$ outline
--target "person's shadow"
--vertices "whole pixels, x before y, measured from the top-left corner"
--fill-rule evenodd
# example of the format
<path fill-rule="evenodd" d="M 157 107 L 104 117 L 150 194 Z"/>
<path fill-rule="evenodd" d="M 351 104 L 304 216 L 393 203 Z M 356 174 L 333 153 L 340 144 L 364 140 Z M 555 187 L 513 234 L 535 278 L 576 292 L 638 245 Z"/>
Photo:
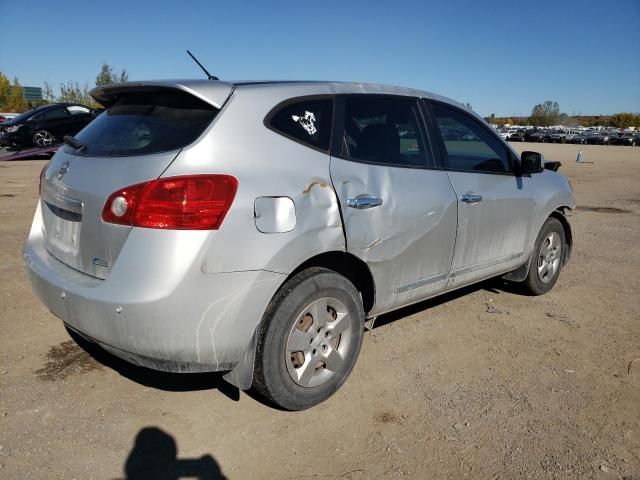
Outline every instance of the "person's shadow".
<path fill-rule="evenodd" d="M 200 480 L 225 480 L 226 478 L 222 473 L 219 465 L 211 455 L 204 455 L 200 458 L 188 459 L 177 459 L 177 446 L 173 437 L 157 427 L 145 427 L 136 436 L 135 443 L 124 465 L 125 480 L 177 480 L 183 478 L 194 478 Z"/>

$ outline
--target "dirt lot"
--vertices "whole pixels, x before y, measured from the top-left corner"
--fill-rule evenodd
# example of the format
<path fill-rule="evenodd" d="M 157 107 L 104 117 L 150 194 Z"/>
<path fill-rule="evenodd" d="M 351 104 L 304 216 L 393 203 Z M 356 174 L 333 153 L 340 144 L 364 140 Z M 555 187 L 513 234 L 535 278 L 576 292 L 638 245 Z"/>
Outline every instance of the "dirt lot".
<path fill-rule="evenodd" d="M 37 198 L 38 175 L 44 161 L 0 163 L 0 465 L 0 478 L 92 479 L 196 477 L 314 479 L 424 478 L 479 479 L 518 478 L 640 478 L 640 192 L 640 148 L 581 146 L 587 164 L 575 164 L 578 146 L 517 144 L 519 149 L 536 149 L 565 164 L 560 170 L 570 176 L 580 208 L 571 217 L 575 242 L 574 256 L 551 293 L 534 299 L 510 293 L 496 280 L 377 319 L 377 328 L 367 337 L 358 363 L 350 379 L 334 397 L 314 409 L 297 413 L 277 411 L 227 386 L 217 375 L 175 376 L 128 366 L 99 351 L 85 352 L 72 342 L 62 325 L 34 298 L 22 267 L 21 251 Z"/>

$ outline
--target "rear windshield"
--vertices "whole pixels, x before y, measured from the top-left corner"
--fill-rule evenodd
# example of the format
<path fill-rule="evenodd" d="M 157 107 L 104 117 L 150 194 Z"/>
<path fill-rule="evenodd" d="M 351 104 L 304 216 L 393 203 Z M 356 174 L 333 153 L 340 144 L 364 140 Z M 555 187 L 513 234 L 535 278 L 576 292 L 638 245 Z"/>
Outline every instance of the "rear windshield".
<path fill-rule="evenodd" d="M 64 147 L 70 153 L 88 156 L 120 156 L 143 155 L 180 149 L 194 142 L 212 121 L 219 110 L 186 92 L 174 91 L 154 91 L 123 94 L 116 102 L 75 136 L 85 147 L 79 152 L 69 146 Z"/>

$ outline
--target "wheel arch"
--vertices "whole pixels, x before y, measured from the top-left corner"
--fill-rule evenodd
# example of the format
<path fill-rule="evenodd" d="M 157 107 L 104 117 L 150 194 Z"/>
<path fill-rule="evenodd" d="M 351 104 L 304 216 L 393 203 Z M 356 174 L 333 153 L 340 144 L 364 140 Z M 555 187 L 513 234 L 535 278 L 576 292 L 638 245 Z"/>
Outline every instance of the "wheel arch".
<path fill-rule="evenodd" d="M 298 273 L 308 268 L 315 267 L 322 267 L 336 272 L 344 276 L 351 281 L 362 296 L 363 306 L 365 314 L 372 310 L 375 303 L 375 285 L 373 277 L 369 268 L 366 263 L 351 253 L 339 251 L 332 251 L 322 253 L 308 259 L 294 269 L 283 283 L 283 285 L 291 278 Z"/>
<path fill-rule="evenodd" d="M 562 262 L 563 266 L 567 264 L 570 258 L 573 246 L 573 242 L 572 231 L 571 227 L 566 217 L 566 211 L 571 209 L 567 206 L 562 206 L 553 211 L 549 216 L 551 218 L 555 218 L 560 221 L 563 227 L 565 235 L 565 245 L 563 257 Z"/>
<path fill-rule="evenodd" d="M 362 298 L 365 315 L 375 306 L 375 284 L 371 273 L 366 263 L 354 255 L 343 251 L 328 251 L 314 256 L 304 261 L 288 275 L 274 294 L 272 298 L 287 284 L 288 280 L 303 270 L 314 267 L 325 268 L 336 272 L 344 276 L 351 281 L 360 293 Z M 243 390 L 249 389 L 252 385 L 257 339 L 264 316 L 255 329 L 248 347 L 234 368 L 223 376 L 226 381 Z"/>
<path fill-rule="evenodd" d="M 568 263 L 571 253 L 573 245 L 572 231 L 569 223 L 566 217 L 566 211 L 572 208 L 568 206 L 561 206 L 552 211 L 546 218 L 542 225 L 550 218 L 556 218 L 561 224 L 565 234 L 565 244 L 563 250 L 562 266 Z M 529 272 L 531 261 L 531 256 L 534 252 L 532 250 L 525 263 L 518 268 L 502 276 L 505 280 L 519 282 L 527 278 Z"/>

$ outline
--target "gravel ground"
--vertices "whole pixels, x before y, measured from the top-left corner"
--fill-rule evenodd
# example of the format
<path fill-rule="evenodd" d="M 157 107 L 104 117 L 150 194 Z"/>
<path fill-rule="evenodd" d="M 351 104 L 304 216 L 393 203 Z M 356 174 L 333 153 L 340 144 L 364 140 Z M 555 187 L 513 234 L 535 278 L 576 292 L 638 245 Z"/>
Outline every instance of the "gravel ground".
<path fill-rule="evenodd" d="M 38 175 L 44 161 L 0 162 L 0 376 L 0 478 L 92 479 L 141 478 L 335 479 L 410 478 L 492 479 L 511 478 L 640 479 L 640 172 L 640 147 L 581 146 L 587 164 L 575 164 L 578 145 L 516 144 L 516 148 L 542 151 L 548 159 L 561 160 L 575 190 L 579 207 L 570 218 L 574 231 L 574 254 L 553 292 L 535 299 L 514 294 L 499 281 L 491 281 L 379 318 L 375 330 L 367 335 L 358 364 L 346 384 L 332 399 L 308 411 L 291 413 L 275 410 L 226 385 L 218 375 L 168 375 L 130 366 L 96 349 L 84 350 L 72 341 L 60 322 L 39 303 L 28 285 L 20 254 L 37 200 Z"/>

